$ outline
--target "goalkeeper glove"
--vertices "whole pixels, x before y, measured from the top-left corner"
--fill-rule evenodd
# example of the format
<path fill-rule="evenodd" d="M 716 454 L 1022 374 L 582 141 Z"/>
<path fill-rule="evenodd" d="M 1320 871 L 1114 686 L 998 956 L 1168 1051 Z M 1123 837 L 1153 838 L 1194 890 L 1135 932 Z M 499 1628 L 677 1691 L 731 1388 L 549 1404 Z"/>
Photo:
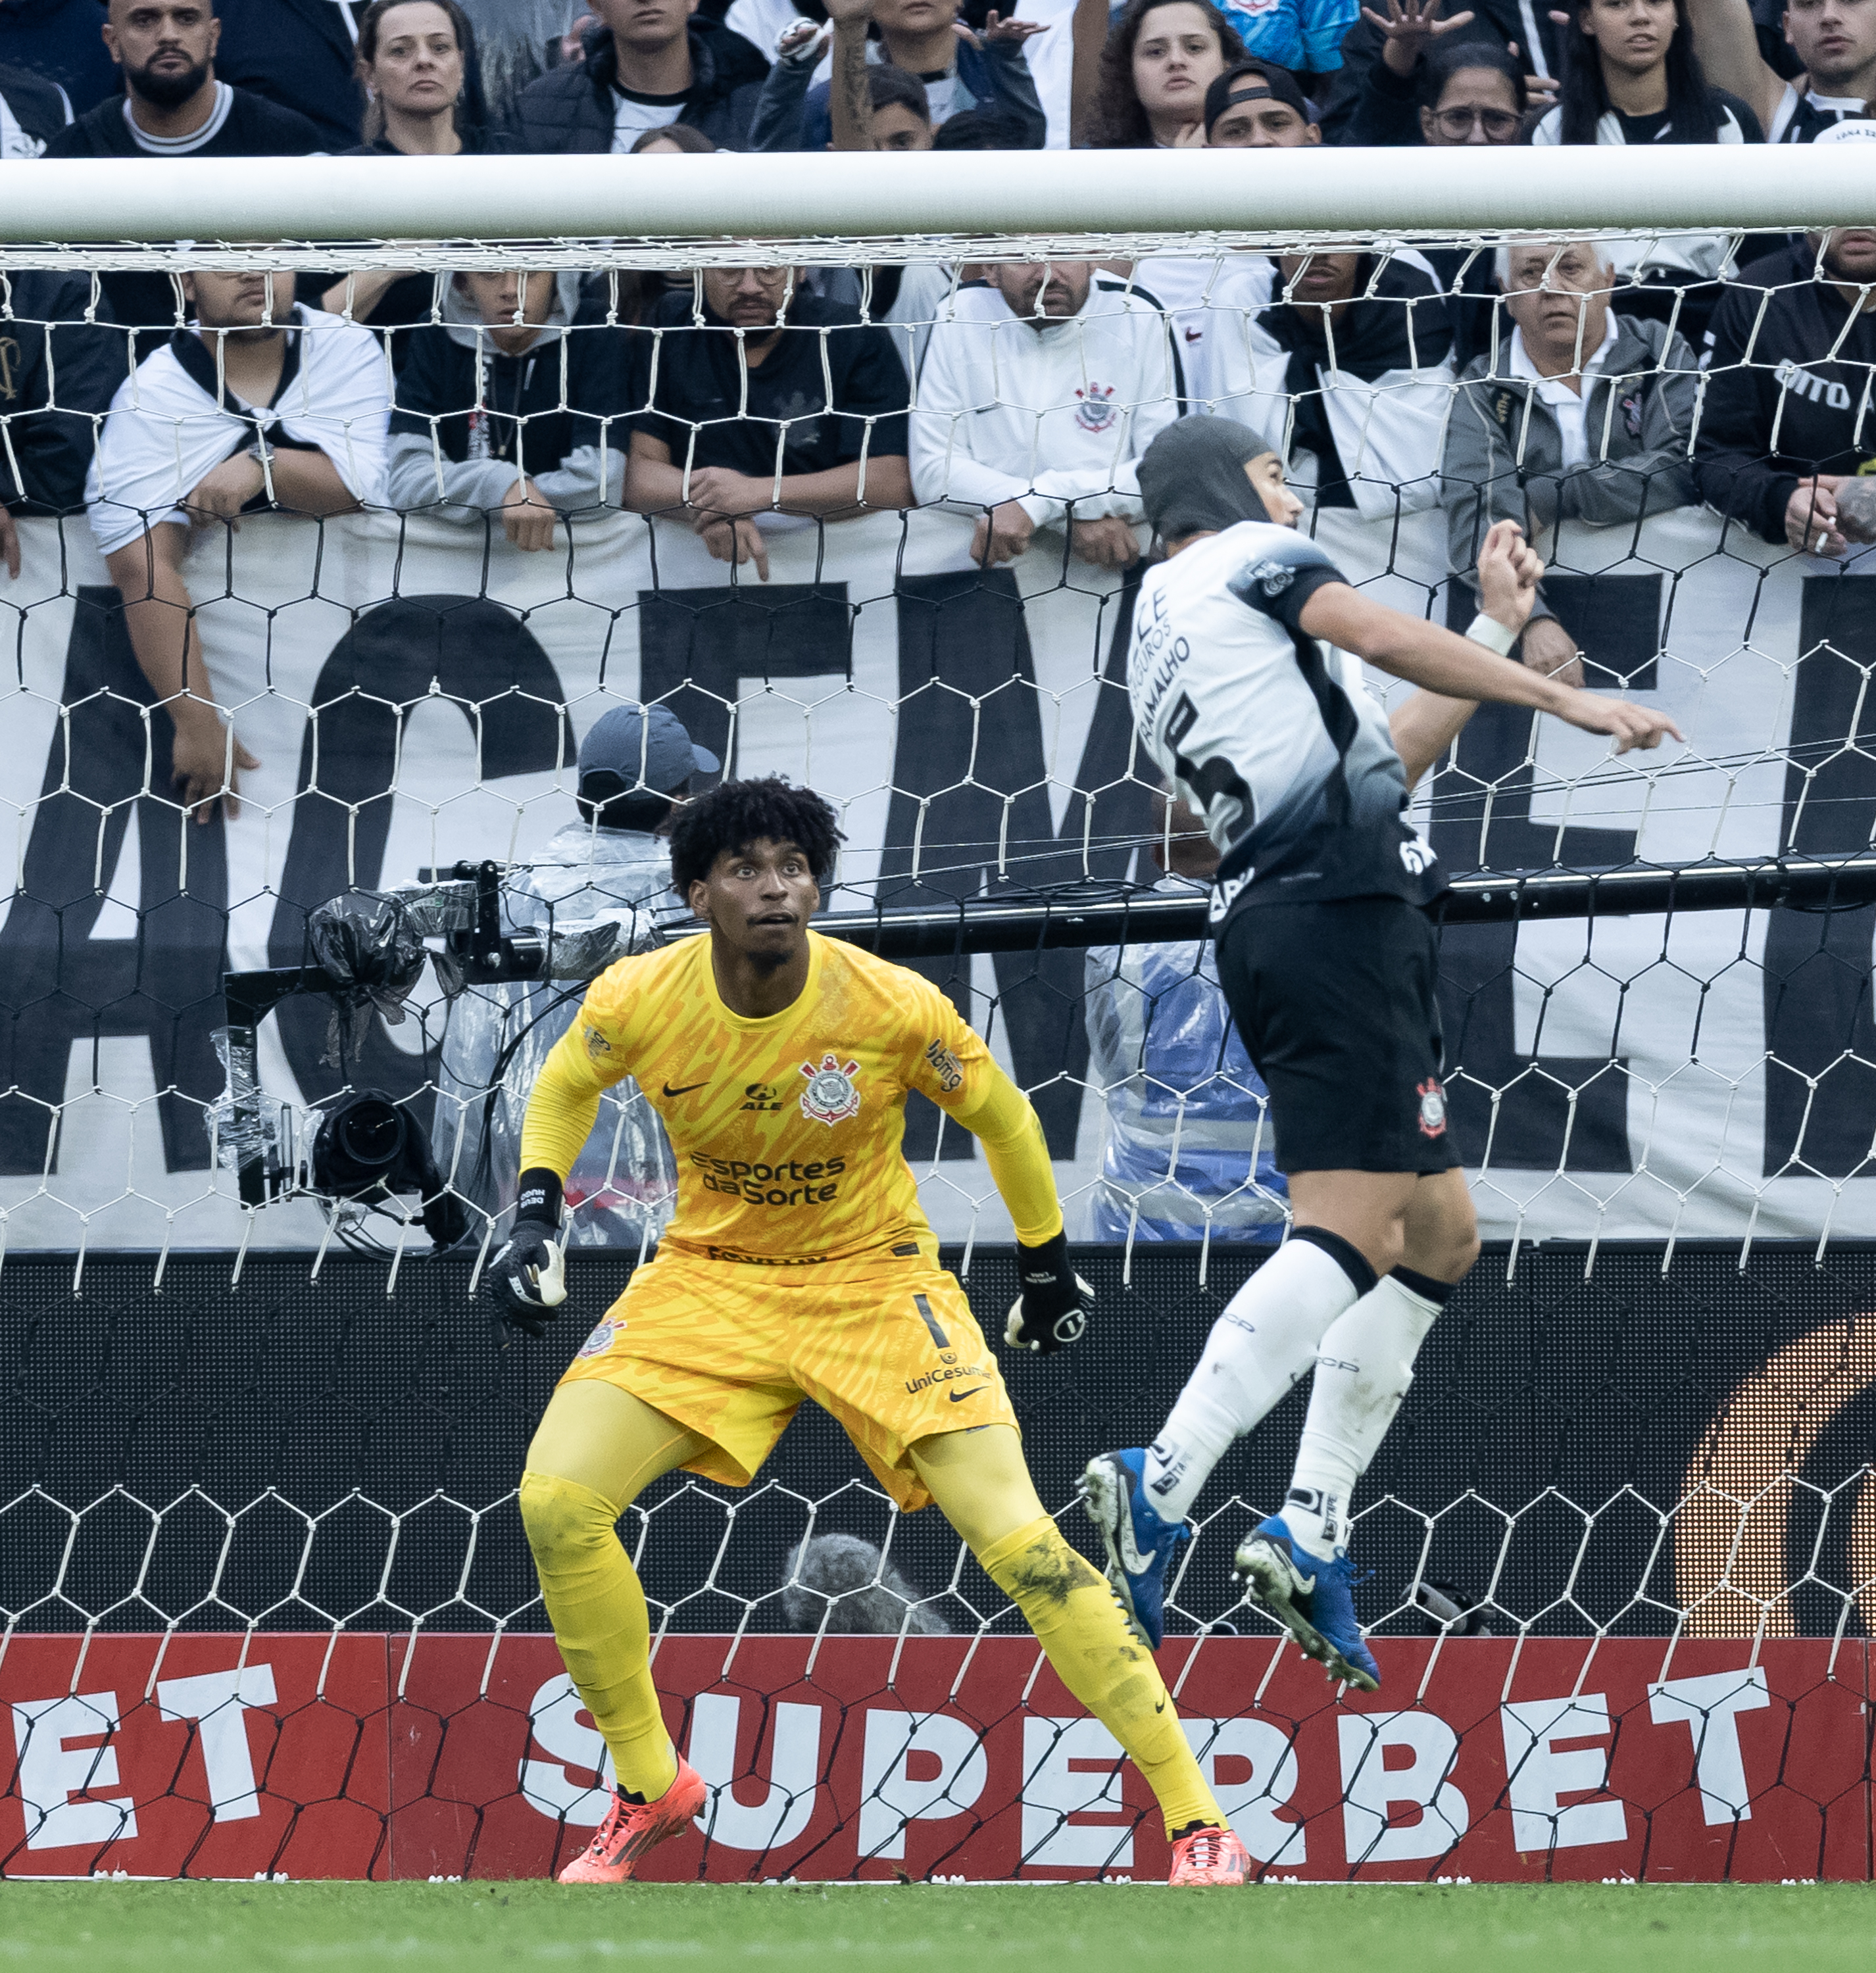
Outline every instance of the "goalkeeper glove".
<path fill-rule="evenodd" d="M 1005 1332 L 1006 1344 L 1044 1354 L 1080 1340 L 1094 1305 L 1093 1290 L 1069 1265 L 1065 1232 L 1036 1247 L 1018 1244 L 1018 1268 L 1021 1292 L 1009 1311 Z"/>
<path fill-rule="evenodd" d="M 516 1219 L 509 1237 L 489 1265 L 490 1287 L 499 1318 L 511 1339 L 516 1330 L 539 1339 L 565 1299 L 565 1249 L 559 1239 L 563 1193 L 558 1176 L 546 1168 L 532 1168 L 521 1175 Z"/>

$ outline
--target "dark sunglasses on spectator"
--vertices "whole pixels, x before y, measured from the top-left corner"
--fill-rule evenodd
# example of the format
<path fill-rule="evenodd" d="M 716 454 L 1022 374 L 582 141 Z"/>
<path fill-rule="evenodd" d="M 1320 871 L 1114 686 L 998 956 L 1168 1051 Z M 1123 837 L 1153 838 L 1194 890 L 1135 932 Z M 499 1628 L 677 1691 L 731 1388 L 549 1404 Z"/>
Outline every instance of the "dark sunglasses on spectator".
<path fill-rule="evenodd" d="M 1481 123 L 1489 142 L 1504 142 L 1515 134 L 1521 120 L 1517 113 L 1501 109 L 1473 106 L 1454 106 L 1435 112 L 1435 120 L 1442 135 L 1450 140 L 1462 142 L 1469 136 L 1475 122 Z"/>

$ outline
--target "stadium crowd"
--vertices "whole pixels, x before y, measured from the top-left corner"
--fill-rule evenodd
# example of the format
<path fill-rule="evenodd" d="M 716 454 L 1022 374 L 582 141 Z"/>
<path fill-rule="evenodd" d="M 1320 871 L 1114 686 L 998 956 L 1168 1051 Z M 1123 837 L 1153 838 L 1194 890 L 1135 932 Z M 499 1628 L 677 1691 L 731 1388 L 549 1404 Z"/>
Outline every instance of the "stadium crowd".
<path fill-rule="evenodd" d="M 1701 502 L 1773 542 L 1830 557 L 1868 535 L 1839 511 L 1840 489 L 1876 470 L 1876 229 L 1789 237 L 1682 234 L 1606 248 L 1583 241 L 1465 249 L 951 267 L 707 269 L 698 276 L 555 270 L 290 274 L 15 273 L 0 314 L 0 561 L 18 574 L 15 515 L 88 515 L 144 673 L 173 713 L 178 790 L 194 806 L 222 791 L 225 738 L 189 623 L 183 554 L 193 532 L 257 511 L 417 512 L 547 551 L 578 516 L 623 509 L 692 527 L 717 558 L 768 576 L 765 532 L 940 504 L 974 518 L 974 557 L 994 568 L 1042 546 L 1125 569 L 1149 552 L 1134 464 L 1157 431 L 1190 411 L 1226 414 L 1262 431 L 1311 504 L 1373 519 L 1439 507 L 1462 580 L 1495 521 L 1615 525 Z M 486 84 L 470 13 L 450 0 L 0 0 L 0 159 L 898 150 L 1825 142 L 1876 139 L 1876 0 L 1573 0 L 1563 10 L 1508 0 L 1383 0 L 1385 12 L 1337 0 L 1085 0 L 1046 23 L 1007 18 L 967 0 L 592 0 L 504 106 Z M 1524 663 L 1580 677 L 1576 643 L 1544 601 L 1522 640 Z M 1100 1016 L 1139 1055 L 1141 1007 L 1115 1003 Z M 1042 87 L 1032 58 L 1051 36 L 1073 44 Z M 1253 1204 L 1242 1232 L 1264 1236 L 1269 1214 Z"/>

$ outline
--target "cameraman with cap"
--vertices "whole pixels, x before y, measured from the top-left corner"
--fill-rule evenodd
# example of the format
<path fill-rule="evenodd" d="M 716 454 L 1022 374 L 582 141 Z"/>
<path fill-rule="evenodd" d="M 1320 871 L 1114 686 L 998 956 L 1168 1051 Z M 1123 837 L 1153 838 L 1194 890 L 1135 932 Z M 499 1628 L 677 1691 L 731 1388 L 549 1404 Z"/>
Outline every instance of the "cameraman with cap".
<path fill-rule="evenodd" d="M 576 1017 L 585 982 L 617 958 L 656 942 L 656 916 L 674 908 L 666 840 L 677 807 L 693 793 L 693 777 L 717 774 L 721 765 L 666 705 L 626 704 L 607 710 L 587 732 L 577 754 L 576 819 L 561 828 L 531 864 L 512 867 L 503 888 L 505 931 L 535 928 L 549 941 L 545 980 L 467 986 L 453 1000 L 443 1039 L 434 1137 L 438 1166 L 485 1211 L 497 1214 L 509 1208 L 528 1092 L 547 1053 Z M 603 1117 L 566 1183 L 569 1244 L 643 1248 L 656 1240 L 670 1212 L 676 1178 L 669 1146 L 657 1118 L 629 1078 L 605 1092 Z"/>

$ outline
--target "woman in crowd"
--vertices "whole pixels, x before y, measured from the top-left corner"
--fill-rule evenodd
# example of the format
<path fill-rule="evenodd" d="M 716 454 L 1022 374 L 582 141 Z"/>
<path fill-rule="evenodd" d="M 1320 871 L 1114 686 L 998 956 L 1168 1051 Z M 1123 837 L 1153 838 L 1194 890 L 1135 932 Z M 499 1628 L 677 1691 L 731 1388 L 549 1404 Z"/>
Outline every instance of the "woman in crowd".
<path fill-rule="evenodd" d="M 1564 58 L 1559 101 L 1536 124 L 1531 141 L 1538 145 L 1738 144 L 1764 141 L 1757 118 L 1747 103 L 1707 83 L 1694 51 L 1685 0 L 1574 0 L 1574 30 L 1564 36 Z M 1696 348 L 1723 290 L 1720 278 L 1730 244 L 1727 234 L 1681 234 L 1637 245 L 1626 242 L 1614 257 L 1620 284 L 1614 303 L 1619 312 L 1676 323 Z"/>
<path fill-rule="evenodd" d="M 1221 12 L 1207 0 L 1131 0 L 1102 48 L 1092 137 L 1092 148 L 1171 148 L 1203 144 L 1204 106 L 1206 89 L 1229 66 L 1246 59 L 1242 41 Z"/>
<path fill-rule="evenodd" d="M 508 133 L 476 125 L 464 115 L 465 83 L 475 54 L 473 29 L 458 0 L 374 0 L 359 25 L 355 73 L 368 100 L 363 126 L 368 142 L 345 155 L 372 157 L 513 153 L 520 147 Z M 376 329 L 398 331 L 391 337 L 393 365 L 401 368 L 410 326 L 432 320 L 437 277 L 380 269 L 343 275 L 300 298 Z"/>
<path fill-rule="evenodd" d="M 1410 5 L 1384 24 L 1383 54 L 1367 70 L 1345 139 L 1352 145 L 1509 146 L 1521 141 L 1529 110 L 1524 66 L 1507 50 L 1493 41 L 1442 39 L 1449 28 L 1469 17 L 1432 23 Z M 1455 362 L 1461 368 L 1490 348 L 1498 290 L 1491 254 L 1482 250 L 1446 245 L 1419 249 L 1449 299 Z"/>
<path fill-rule="evenodd" d="M 1348 145 L 1393 146 L 1513 144 L 1521 141 L 1528 104 L 1524 70 L 1503 45 L 1465 33 L 1475 18 L 1469 11 L 1439 18 L 1439 0 L 1388 0 L 1389 18 L 1365 8 L 1363 18 L 1382 36 L 1380 54 L 1367 69 L 1340 141 Z"/>

